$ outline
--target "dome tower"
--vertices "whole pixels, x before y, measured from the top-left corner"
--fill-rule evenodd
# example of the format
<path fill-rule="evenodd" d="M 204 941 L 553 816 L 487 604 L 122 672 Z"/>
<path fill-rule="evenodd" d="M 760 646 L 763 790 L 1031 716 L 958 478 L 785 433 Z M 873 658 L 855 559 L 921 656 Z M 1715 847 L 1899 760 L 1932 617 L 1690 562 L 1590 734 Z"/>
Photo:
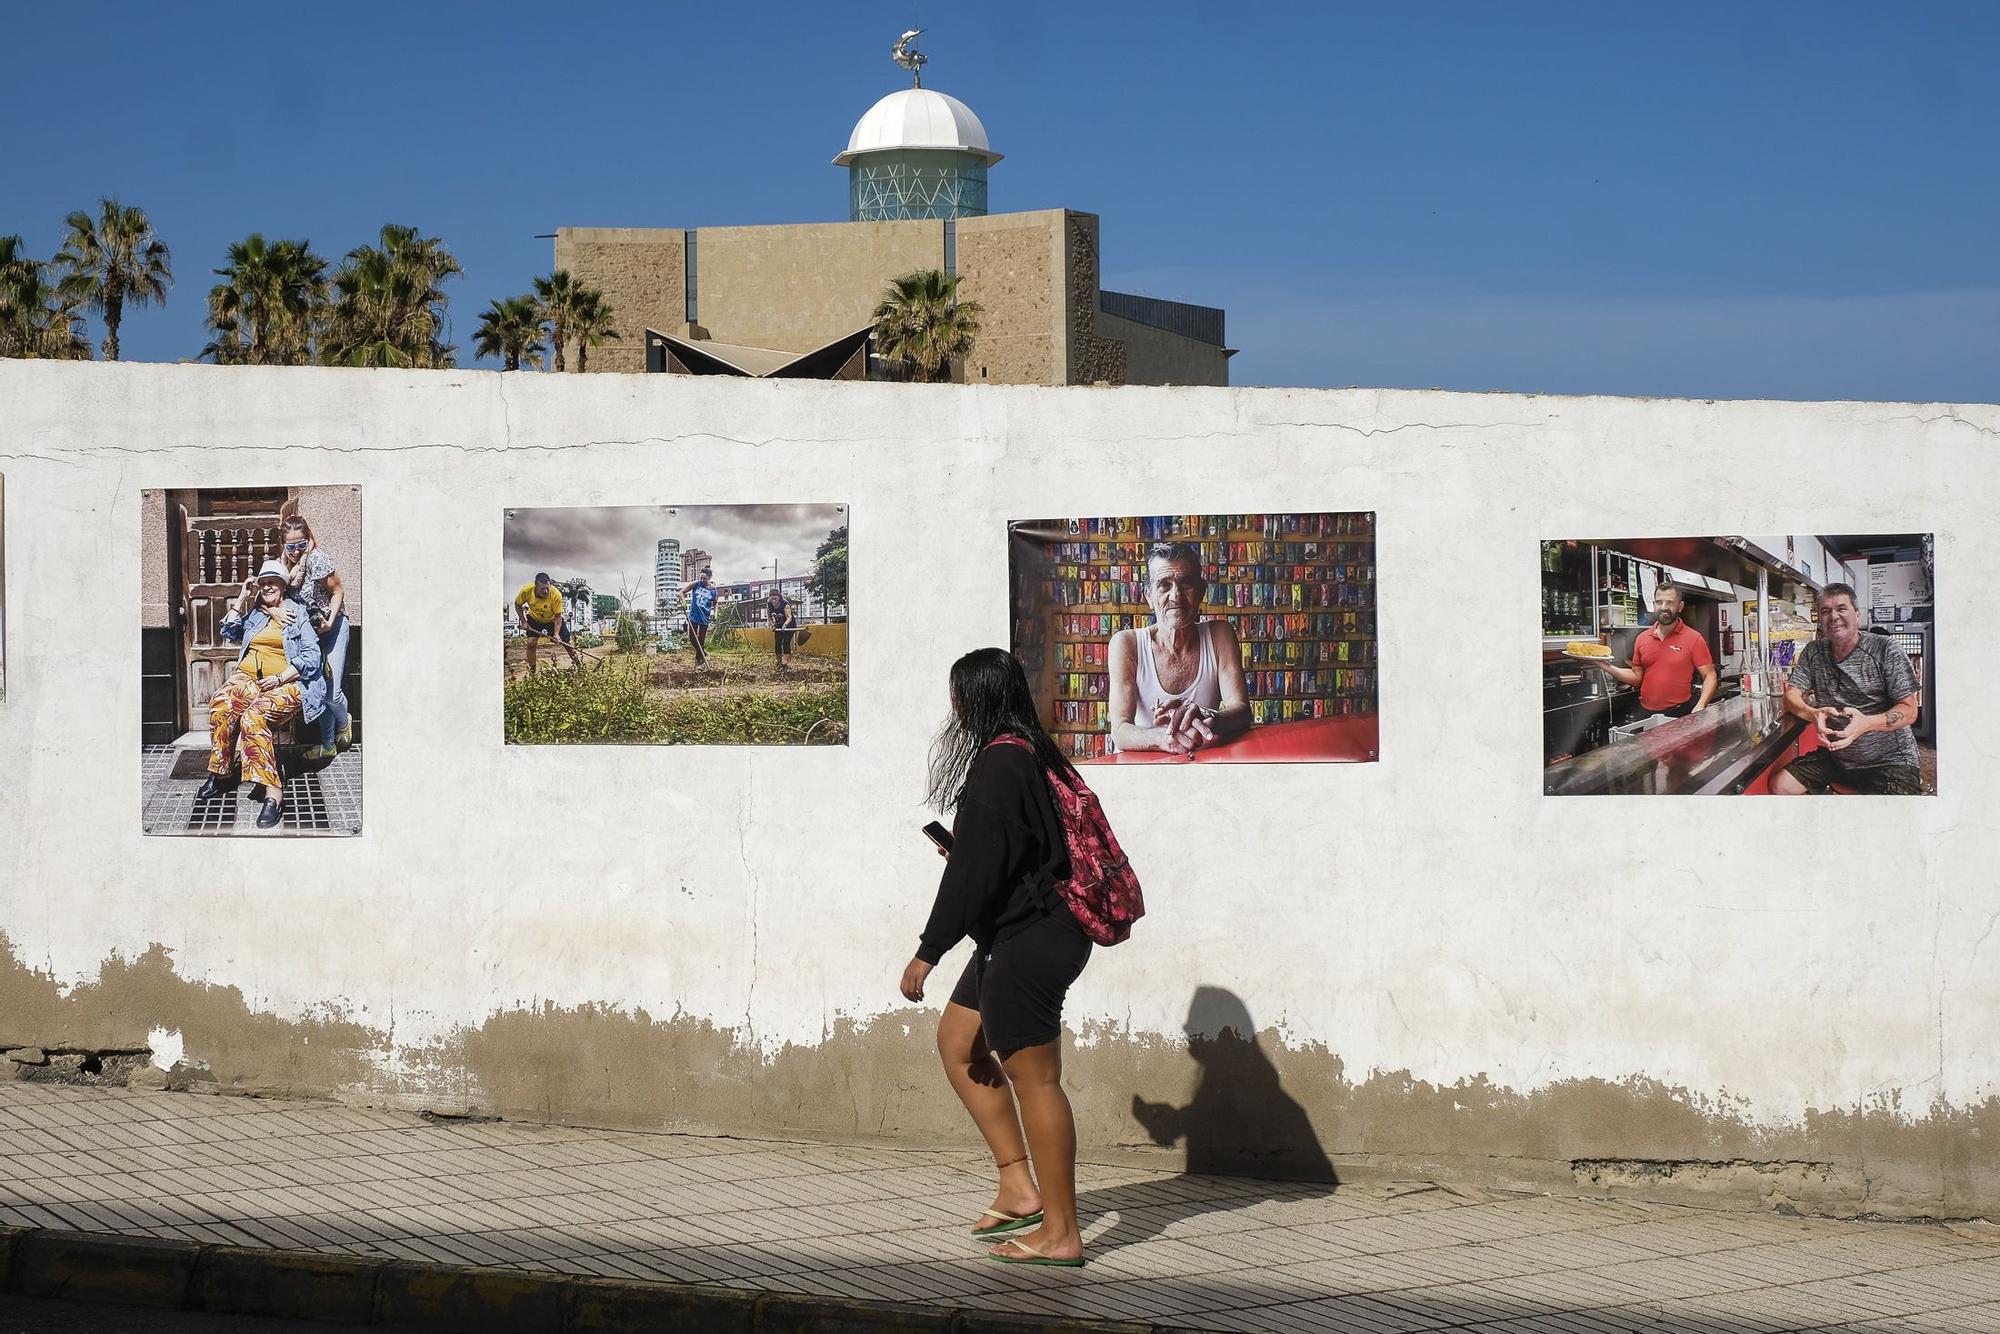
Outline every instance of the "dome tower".
<path fill-rule="evenodd" d="M 949 219 L 987 214 L 987 168 L 1003 156 L 991 149 L 982 122 L 964 102 L 921 85 L 921 67 L 929 58 L 913 49 L 921 29 L 906 32 L 896 44 L 891 56 L 913 75 L 913 87 L 884 96 L 857 121 L 846 149 L 832 161 L 850 168 L 850 220 Z"/>

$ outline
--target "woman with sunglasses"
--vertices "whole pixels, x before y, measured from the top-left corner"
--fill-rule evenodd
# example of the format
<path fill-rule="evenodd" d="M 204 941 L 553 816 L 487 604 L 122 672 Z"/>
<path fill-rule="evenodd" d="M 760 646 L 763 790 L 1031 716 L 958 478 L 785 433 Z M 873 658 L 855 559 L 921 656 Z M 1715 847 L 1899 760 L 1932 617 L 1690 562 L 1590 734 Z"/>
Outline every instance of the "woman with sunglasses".
<path fill-rule="evenodd" d="M 351 718 L 342 686 L 349 639 L 349 625 L 344 612 L 344 588 L 333 558 L 317 544 L 308 520 L 295 514 L 283 520 L 283 558 L 292 595 L 304 603 L 319 640 L 327 687 L 327 706 L 319 715 L 320 743 L 302 753 L 307 762 L 329 760 L 352 745 Z"/>
<path fill-rule="evenodd" d="M 210 701 L 210 774 L 196 795 L 198 801 L 211 801 L 231 793 L 240 780 L 254 784 L 253 798 L 262 801 L 255 827 L 267 831 L 281 823 L 284 798 L 283 776 L 278 764 L 276 731 L 284 723 L 300 715 L 308 725 L 325 714 L 326 684 L 317 638 L 301 604 L 290 595 L 288 571 L 282 561 L 268 560 L 229 607 L 218 631 L 224 640 L 241 646 L 234 668 Z"/>

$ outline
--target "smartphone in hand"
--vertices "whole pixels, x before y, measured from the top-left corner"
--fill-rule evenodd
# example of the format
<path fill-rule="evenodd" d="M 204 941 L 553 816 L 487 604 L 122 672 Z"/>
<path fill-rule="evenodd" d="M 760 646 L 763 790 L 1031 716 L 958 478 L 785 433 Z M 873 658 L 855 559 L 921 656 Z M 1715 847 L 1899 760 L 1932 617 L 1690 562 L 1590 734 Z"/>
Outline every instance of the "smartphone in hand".
<path fill-rule="evenodd" d="M 942 851 L 949 854 L 953 841 L 951 833 L 940 823 L 936 821 L 928 822 L 921 831 Z"/>

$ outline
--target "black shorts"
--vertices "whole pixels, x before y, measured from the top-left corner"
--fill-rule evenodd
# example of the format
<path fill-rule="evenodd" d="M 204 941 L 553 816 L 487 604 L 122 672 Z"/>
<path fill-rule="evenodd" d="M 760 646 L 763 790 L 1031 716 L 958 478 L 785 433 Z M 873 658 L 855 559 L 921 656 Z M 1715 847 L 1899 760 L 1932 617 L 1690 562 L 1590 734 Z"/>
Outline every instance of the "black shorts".
<path fill-rule="evenodd" d="M 569 643 L 571 636 L 570 628 L 566 620 L 552 624 L 538 620 L 532 616 L 524 617 L 526 626 L 531 635 L 553 636 L 563 643 Z"/>
<path fill-rule="evenodd" d="M 1837 753 L 1821 749 L 1810 752 L 1789 764 L 1784 771 L 1802 784 L 1810 794 L 1829 794 L 1836 783 L 1859 794 L 1876 795 L 1922 795 L 1920 767 L 1916 764 L 1898 763 L 1864 766 L 1852 766 L 1842 763 Z"/>
<path fill-rule="evenodd" d="M 1086 964 L 1093 945 L 1067 909 L 1059 909 L 1018 933 L 987 948 L 976 947 L 950 998 L 952 1003 L 980 1012 L 986 1047 L 1001 1055 L 1054 1041 L 1060 1036 L 1064 996 Z"/>

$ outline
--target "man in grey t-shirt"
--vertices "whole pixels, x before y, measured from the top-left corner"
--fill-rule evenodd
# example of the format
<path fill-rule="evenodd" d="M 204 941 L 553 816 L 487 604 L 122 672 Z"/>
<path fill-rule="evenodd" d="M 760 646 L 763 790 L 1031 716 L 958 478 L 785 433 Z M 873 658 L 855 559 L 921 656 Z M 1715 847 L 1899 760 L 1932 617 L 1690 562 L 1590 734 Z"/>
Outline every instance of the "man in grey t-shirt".
<path fill-rule="evenodd" d="M 1832 582 L 1821 591 L 1818 602 L 1821 637 L 1807 646 L 1794 665 L 1785 691 L 1786 710 L 1814 725 L 1823 747 L 1798 758 L 1772 780 L 1771 791 L 1786 795 L 1830 792 L 1835 783 L 1863 794 L 1910 795 L 1922 792 L 1917 748 L 1911 730 L 1921 703 L 1921 686 L 1906 654 L 1888 637 L 1862 632 L 1851 586 Z"/>

